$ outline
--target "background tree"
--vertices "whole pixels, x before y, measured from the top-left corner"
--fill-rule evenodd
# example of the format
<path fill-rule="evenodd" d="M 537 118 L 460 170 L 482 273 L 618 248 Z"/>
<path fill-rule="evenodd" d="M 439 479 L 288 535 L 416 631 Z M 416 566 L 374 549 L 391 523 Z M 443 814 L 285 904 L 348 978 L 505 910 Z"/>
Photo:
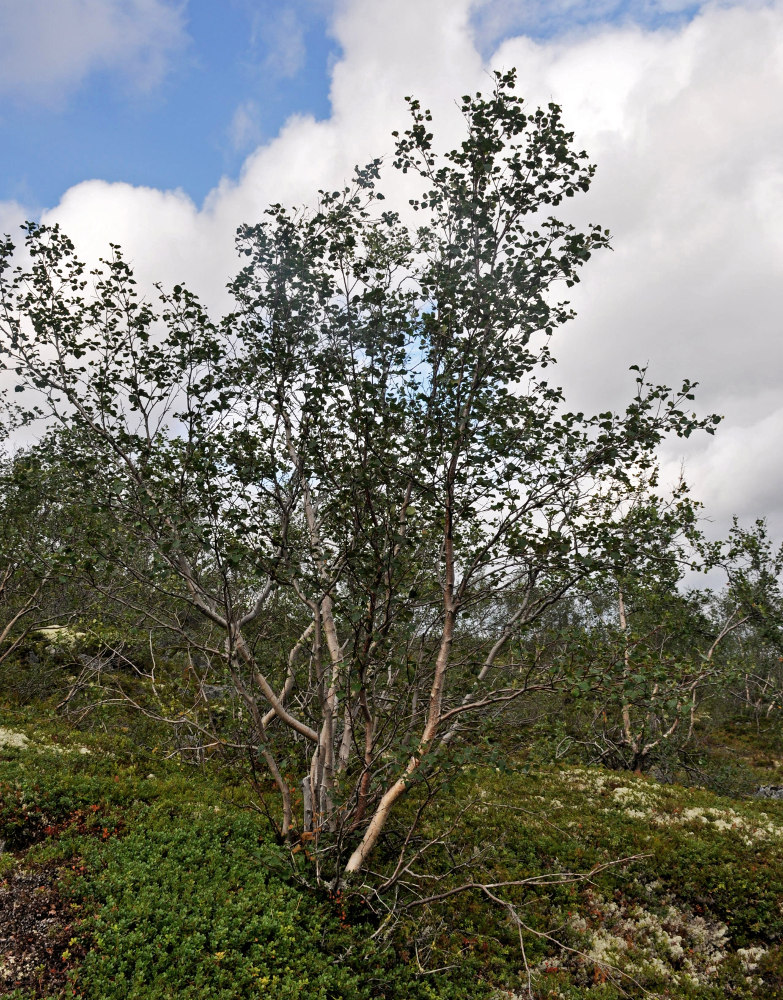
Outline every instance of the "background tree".
<path fill-rule="evenodd" d="M 781 592 L 780 580 L 783 569 L 783 548 L 774 546 L 769 536 L 766 523 L 758 519 L 751 529 L 742 528 L 736 518 L 727 538 L 713 545 L 711 556 L 726 572 L 727 585 L 724 592 L 714 598 L 723 611 L 742 616 L 743 624 L 733 633 L 724 689 L 750 711 L 758 726 L 762 717 L 768 717 L 783 704 L 783 596 Z"/>
<path fill-rule="evenodd" d="M 692 740 L 698 706 L 720 670 L 716 654 L 727 638 L 747 620 L 735 604 L 723 615 L 707 591 L 683 587 L 684 572 L 712 566 L 698 523 L 699 505 L 693 502 L 682 482 L 667 500 L 655 493 L 656 473 L 640 485 L 637 496 L 630 499 L 622 520 L 623 540 L 617 548 L 613 569 L 599 584 L 590 601 L 595 611 L 593 620 L 583 623 L 601 636 L 603 673 L 591 732 L 584 738 L 596 748 L 602 763 L 643 771 Z"/>
<path fill-rule="evenodd" d="M 60 492 L 61 472 L 46 459 L 27 449 L 0 457 L 0 664 L 14 657 L 41 628 L 64 628 L 73 616 L 75 604 L 89 605 L 91 597 L 83 591 L 78 594 L 70 572 L 70 552 L 74 539 L 73 512 L 66 509 Z M 39 656 L 33 651 L 27 656 L 26 671 L 21 671 L 15 686 L 19 692 L 33 693 L 38 685 L 47 683 L 34 668 L 39 664 Z"/>

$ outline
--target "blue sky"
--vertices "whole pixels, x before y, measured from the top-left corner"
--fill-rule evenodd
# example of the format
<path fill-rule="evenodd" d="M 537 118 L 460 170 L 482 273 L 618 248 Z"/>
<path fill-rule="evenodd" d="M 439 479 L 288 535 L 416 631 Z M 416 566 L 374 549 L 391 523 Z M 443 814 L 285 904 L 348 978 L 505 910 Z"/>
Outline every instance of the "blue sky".
<path fill-rule="evenodd" d="M 506 37 L 521 34 L 539 40 L 583 34 L 607 25 L 635 24 L 652 30 L 675 28 L 692 19 L 705 4 L 689 0 L 491 0 L 476 5 L 473 15 L 473 21 L 483 50 L 486 55 Z"/>
<path fill-rule="evenodd" d="M 26 79 L 0 88 L 0 201 L 16 201 L 32 209 L 54 205 L 66 189 L 80 181 L 97 178 L 165 189 L 181 188 L 199 204 L 222 176 L 234 177 L 251 148 L 273 137 L 292 113 L 307 113 L 319 118 L 329 117 L 329 74 L 341 48 L 330 32 L 331 0 L 147 0 L 148 10 L 168 10 L 173 18 L 167 46 L 158 37 L 145 40 L 163 62 L 149 83 L 138 65 L 121 66 L 82 54 L 83 65 L 66 67 L 59 80 L 55 74 L 47 87 L 36 86 L 33 67 Z M 472 21 L 479 49 L 485 56 L 507 36 L 523 33 L 537 39 L 594 30 L 601 25 L 634 21 L 652 28 L 679 23 L 697 12 L 699 4 L 641 0 L 492 0 L 475 5 Z M 25 32 L 22 12 L 39 7 L 45 19 L 47 0 L 0 0 L 0 32 L 6 39 L 5 45 L 31 49 L 23 55 L 29 66 L 50 56 L 36 44 L 29 14 Z M 129 8 L 134 16 L 144 17 L 144 0 L 56 0 L 72 11 L 64 31 L 82 35 L 97 3 L 106 8 Z M 51 39 L 53 44 L 69 45 L 67 37 Z"/>
<path fill-rule="evenodd" d="M 272 0 L 189 0 L 183 11 L 181 39 L 172 48 L 165 71 L 152 88 L 141 87 L 104 65 L 90 71 L 62 91 L 55 87 L 43 94 L 20 91 L 0 96 L 0 200 L 15 200 L 30 206 L 54 205 L 66 188 L 82 180 L 96 178 L 164 188 L 180 187 L 199 202 L 224 174 L 235 175 L 250 147 L 273 136 L 292 112 L 307 112 L 321 118 L 328 114 L 328 73 L 339 48 L 327 31 L 326 10 L 311 2 L 285 7 Z M 17 0 L 0 0 L 0 8 L 7 2 L 21 7 Z"/>

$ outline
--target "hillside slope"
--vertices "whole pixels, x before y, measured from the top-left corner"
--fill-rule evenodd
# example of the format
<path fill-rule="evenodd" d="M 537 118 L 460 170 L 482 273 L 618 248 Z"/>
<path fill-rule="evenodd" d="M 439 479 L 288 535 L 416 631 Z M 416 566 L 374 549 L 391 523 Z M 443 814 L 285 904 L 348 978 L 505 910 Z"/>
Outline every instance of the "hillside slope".
<path fill-rule="evenodd" d="M 526 959 L 535 997 L 600 1000 L 623 996 L 776 998 L 783 990 L 783 802 L 724 796 L 596 767 L 518 763 L 504 770 L 467 770 L 431 809 L 411 845 L 431 844 L 405 875 L 419 896 L 451 894 L 422 906 L 410 894 L 386 924 L 356 900 L 307 887 L 314 882 L 304 851 L 291 858 L 230 772 L 184 764 L 132 746 L 127 737 L 72 732 L 56 720 L 6 712 L 0 724 L 0 994 L 17 998 L 81 996 L 92 1000 L 186 998 L 454 998 L 527 996 Z M 378 870 L 390 870 L 417 798 L 415 793 L 374 859 Z M 556 875 L 594 871 L 590 878 Z M 521 920 L 524 958 L 514 913 Z"/>

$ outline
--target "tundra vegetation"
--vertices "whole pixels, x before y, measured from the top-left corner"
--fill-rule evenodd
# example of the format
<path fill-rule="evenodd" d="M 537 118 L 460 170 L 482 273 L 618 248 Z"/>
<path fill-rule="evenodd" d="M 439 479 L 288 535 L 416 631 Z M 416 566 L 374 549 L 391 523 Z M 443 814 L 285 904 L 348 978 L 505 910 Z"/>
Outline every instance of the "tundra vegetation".
<path fill-rule="evenodd" d="M 23 996 L 452 997 L 519 995 L 562 997 L 780 995 L 783 960 L 774 943 L 780 930 L 781 807 L 715 798 L 754 790 L 745 723 L 774 765 L 781 693 L 779 554 L 760 523 L 707 542 L 685 483 L 662 490 L 655 455 L 665 437 L 713 431 L 719 418 L 692 413 L 693 382 L 671 391 L 633 368 L 631 399 L 623 412 L 573 413 L 550 378 L 552 337 L 572 313 L 558 297 L 610 235 L 597 224 L 582 231 L 557 216 L 595 173 L 554 106 L 531 111 L 514 92 L 514 72 L 497 76 L 493 94 L 463 97 L 464 141 L 441 154 L 426 110 L 410 98 L 411 128 L 396 137 L 393 165 L 410 185 L 405 212 L 389 209 L 380 188 L 382 160 L 372 161 L 340 192 L 321 192 L 312 211 L 273 207 L 236 237 L 244 265 L 229 287 L 234 308 L 217 320 L 188 288 L 158 289 L 157 305 L 141 296 L 119 246 L 89 274 L 59 228 L 26 224 L 24 246 L 0 245 L 0 341 L 7 427 L 37 426 L 38 443 L 5 456 L 0 475 L 0 667 L 9 737 L 0 741 L 0 836 L 12 852 L 0 906 L 30 919 L 5 939 L 0 981 Z M 15 955 L 12 942 L 36 937 L 35 898 L 46 898 L 56 918 L 33 966 Z M 686 589 L 684 574 L 723 569 L 722 590 Z"/>

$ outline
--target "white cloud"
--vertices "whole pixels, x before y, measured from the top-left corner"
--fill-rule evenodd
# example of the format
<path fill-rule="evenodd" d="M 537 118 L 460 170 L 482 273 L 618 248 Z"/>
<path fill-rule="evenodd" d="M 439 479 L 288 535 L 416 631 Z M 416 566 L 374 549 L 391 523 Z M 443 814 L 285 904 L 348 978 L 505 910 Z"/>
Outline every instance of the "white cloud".
<path fill-rule="evenodd" d="M 16 238 L 19 234 L 19 227 L 27 218 L 32 217 L 33 213 L 26 213 L 25 209 L 19 202 L 13 201 L 0 201 L 0 236 L 6 235 L 11 235 L 15 243 L 18 242 Z"/>
<path fill-rule="evenodd" d="M 783 526 L 780 516 L 781 498 L 783 494 L 783 463 L 780 459 L 780 443 L 783 438 L 783 408 L 778 407 L 749 424 L 736 423 L 723 426 L 717 433 L 711 448 L 695 452 L 687 460 L 688 479 L 698 484 L 701 496 L 708 498 L 706 514 L 715 522 L 718 532 L 723 531 L 734 514 L 748 527 L 757 517 L 772 513 L 774 526 L 779 537 Z M 675 481 L 680 465 L 675 456 L 663 463 L 663 475 L 670 481 Z"/>
<path fill-rule="evenodd" d="M 127 259 L 135 269 L 140 286 L 153 295 L 153 284 L 159 281 L 170 287 L 174 284 L 184 282 L 218 308 L 224 305 L 224 286 L 233 264 L 233 228 L 223 215 L 198 210 L 192 200 L 182 191 L 161 191 L 157 189 L 94 180 L 84 182 L 69 189 L 55 210 L 43 214 L 42 222 L 49 223 L 59 222 L 63 230 L 73 238 L 79 256 L 91 265 L 107 255 L 110 242 L 120 244 Z"/>
<path fill-rule="evenodd" d="M 229 125 L 228 134 L 232 147 L 237 151 L 246 151 L 249 147 L 254 146 L 258 143 L 261 134 L 260 119 L 260 110 L 257 102 L 250 100 L 245 100 L 236 109 Z"/>
<path fill-rule="evenodd" d="M 600 167 L 589 197 L 570 206 L 577 220 L 595 219 L 613 229 L 615 250 L 589 263 L 573 296 L 580 318 L 556 338 L 559 372 L 575 405 L 602 409 L 623 404 L 634 386 L 627 365 L 648 361 L 654 379 L 700 378 L 699 405 L 728 416 L 715 438 L 670 447 L 664 455 L 672 468 L 687 449 L 687 474 L 711 510 L 724 519 L 732 510 L 749 517 L 768 513 L 777 532 L 783 534 L 783 462 L 778 449 L 783 423 L 780 407 L 783 358 L 783 4 L 709 5 L 692 23 L 656 32 L 625 24 L 540 43 L 521 37 L 503 43 L 491 64 L 519 67 L 520 89 L 535 103 L 554 99 L 563 104 L 567 121 Z M 224 305 L 223 285 L 235 267 L 232 236 L 238 223 L 257 220 L 270 202 L 298 203 L 310 200 L 317 189 L 342 184 L 356 163 L 392 150 L 388 132 L 406 121 L 402 95 L 414 93 L 433 108 L 438 135 L 454 141 L 460 121 L 454 103 L 461 93 L 492 86 L 474 43 L 470 0 L 344 0 L 331 27 L 344 52 L 333 71 L 330 119 L 292 118 L 275 139 L 252 152 L 237 180 L 222 180 L 199 209 L 183 194 L 92 181 L 71 189 L 45 219 L 59 221 L 91 259 L 112 240 L 124 244 L 145 280 L 185 281 L 218 306 Z"/>
<path fill-rule="evenodd" d="M 150 90 L 166 74 L 171 56 L 186 43 L 184 0 L 25 0 L 0 0 L 0 93 L 32 101 L 55 102 L 95 71 L 118 73 L 139 90 Z"/>
<path fill-rule="evenodd" d="M 306 54 L 303 23 L 294 8 L 286 6 L 276 11 L 272 17 L 256 18 L 254 24 L 254 40 L 266 50 L 265 67 L 276 76 L 284 78 L 294 78 L 304 66 Z"/>
<path fill-rule="evenodd" d="M 727 416 L 715 439 L 704 438 L 679 448 L 688 455 L 686 472 L 710 510 L 770 516 L 778 533 L 783 533 L 783 460 L 774 447 L 783 378 L 783 254 L 783 4 L 712 8 L 676 32 L 645 32 L 638 28 L 607 29 L 584 40 L 537 45 L 524 39 L 505 42 L 497 56 L 499 63 L 522 67 L 522 89 L 540 100 L 556 98 L 599 166 L 596 183 L 579 210 L 613 229 L 615 252 L 591 264 L 573 300 L 581 315 L 562 337 L 560 376 L 582 406 L 616 405 L 631 381 L 624 371 L 630 363 L 649 361 L 652 377 L 673 383 L 682 375 L 700 380 L 699 405 Z"/>

